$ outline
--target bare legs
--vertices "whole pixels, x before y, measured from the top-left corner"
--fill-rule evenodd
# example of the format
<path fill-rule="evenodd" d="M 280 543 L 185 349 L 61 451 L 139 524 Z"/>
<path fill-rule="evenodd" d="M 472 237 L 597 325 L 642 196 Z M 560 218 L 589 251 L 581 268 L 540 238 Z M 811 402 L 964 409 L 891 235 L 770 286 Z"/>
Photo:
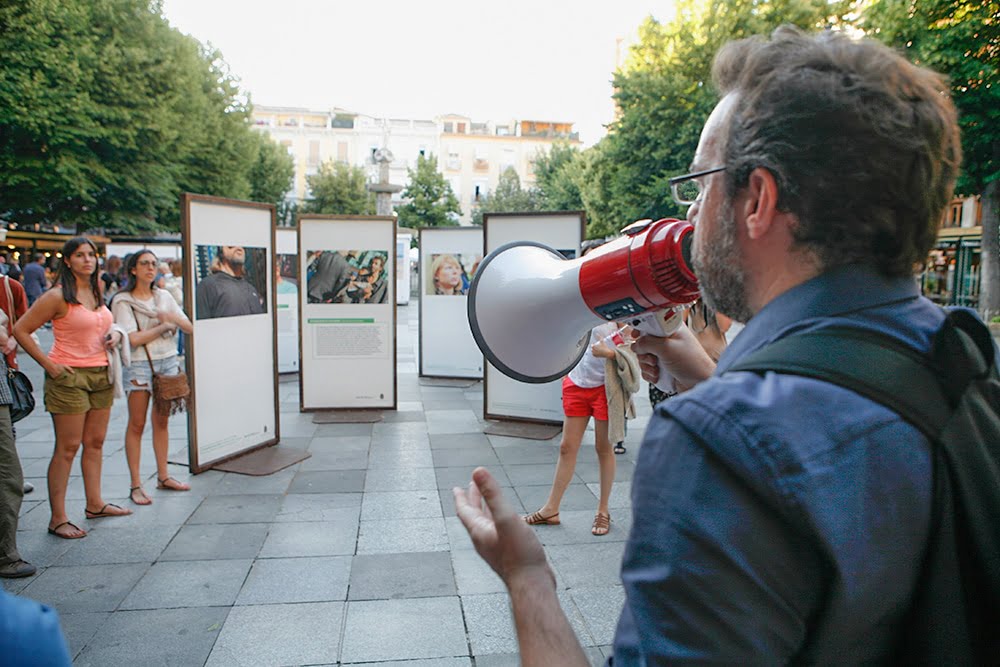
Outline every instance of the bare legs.
<path fill-rule="evenodd" d="M 94 512 L 103 511 L 109 515 L 130 514 L 129 510 L 107 507 L 101 492 L 101 469 L 103 461 L 103 446 L 110 414 L 110 408 L 91 410 L 83 414 L 52 414 L 56 438 L 55 449 L 48 471 L 49 502 L 52 514 L 50 529 L 59 527 L 58 534 L 67 537 L 82 537 L 86 532 L 65 524 L 69 521 L 65 507 L 66 493 L 73 461 L 82 443 L 81 467 L 86 497 L 86 508 Z"/>
<path fill-rule="evenodd" d="M 544 505 L 538 510 L 537 515 L 544 518 L 557 517 L 563 496 L 574 474 L 579 451 L 589 418 L 585 417 L 565 417 L 563 433 L 557 466 L 549 496 Z M 598 458 L 600 475 L 600 495 L 597 513 L 609 518 L 609 500 L 616 472 L 616 461 L 608 435 L 608 421 L 595 419 L 596 450 Z M 605 534 L 608 530 L 604 530 L 594 534 Z"/>
<path fill-rule="evenodd" d="M 142 479 L 140 470 L 141 440 L 149 410 L 150 393 L 146 391 L 133 391 L 128 394 L 129 420 L 125 442 L 126 456 L 130 473 L 132 491 L 130 495 L 133 501 L 140 505 L 146 505 L 152 502 L 142 489 Z M 154 456 L 157 464 L 157 480 L 169 480 L 161 485 L 176 490 L 186 490 L 190 487 L 169 477 L 168 461 L 169 434 L 168 429 L 169 417 L 162 415 L 154 409 L 152 413 L 153 443 Z"/>

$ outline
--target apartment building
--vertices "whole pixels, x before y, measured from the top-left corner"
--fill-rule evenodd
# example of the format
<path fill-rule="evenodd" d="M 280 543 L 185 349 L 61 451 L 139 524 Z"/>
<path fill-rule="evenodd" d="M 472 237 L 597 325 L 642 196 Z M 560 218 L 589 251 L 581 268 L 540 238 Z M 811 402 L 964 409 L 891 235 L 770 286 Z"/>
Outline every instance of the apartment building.
<path fill-rule="evenodd" d="M 386 145 L 395 157 L 390 166 L 390 182 L 404 186 L 408 183 L 408 170 L 414 167 L 419 156 L 432 154 L 437 157 L 440 171 L 452 186 L 462 209 L 461 224 L 469 224 L 473 207 L 496 186 L 501 172 L 512 166 L 521 178 L 522 187 L 529 187 L 536 183 L 532 165 L 537 157 L 548 152 L 555 141 L 580 144 L 572 123 L 535 120 L 518 120 L 478 122 L 466 116 L 452 114 L 440 116 L 432 120 L 381 118 L 337 108 L 327 111 L 287 107 L 255 106 L 252 119 L 255 128 L 268 133 L 272 139 L 286 147 L 295 159 L 296 168 L 293 197 L 301 202 L 309 197 L 307 176 L 315 173 L 323 162 L 332 159 L 342 163 L 366 167 L 372 180 L 377 176 L 372 157 L 376 149 Z M 402 201 L 400 194 L 394 196 L 394 206 Z"/>

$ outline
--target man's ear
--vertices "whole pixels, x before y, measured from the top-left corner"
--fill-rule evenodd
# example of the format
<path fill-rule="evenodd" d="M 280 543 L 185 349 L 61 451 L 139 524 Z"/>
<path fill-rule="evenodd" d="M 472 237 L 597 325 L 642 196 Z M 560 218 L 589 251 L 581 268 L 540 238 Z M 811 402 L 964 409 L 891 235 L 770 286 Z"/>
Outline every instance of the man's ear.
<path fill-rule="evenodd" d="M 752 240 L 760 239 L 769 232 L 779 212 L 777 208 L 778 198 L 778 186 L 772 173 L 767 168 L 757 167 L 750 173 L 747 184 L 743 192 L 742 212 L 745 219 L 748 237 Z"/>

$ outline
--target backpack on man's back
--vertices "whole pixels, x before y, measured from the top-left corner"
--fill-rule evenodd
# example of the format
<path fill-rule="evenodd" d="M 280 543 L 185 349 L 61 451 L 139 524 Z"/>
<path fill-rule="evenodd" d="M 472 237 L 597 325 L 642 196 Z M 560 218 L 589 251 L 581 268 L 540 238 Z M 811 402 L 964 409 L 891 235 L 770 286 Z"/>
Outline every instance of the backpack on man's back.
<path fill-rule="evenodd" d="M 917 589 L 900 637 L 896 661 L 907 664 L 994 664 L 1000 662 L 1000 374 L 997 369 L 996 350 L 988 329 L 967 310 L 950 311 L 936 335 L 929 355 L 922 355 L 887 335 L 841 326 L 788 336 L 752 354 L 728 371 L 776 372 L 812 377 L 848 388 L 886 406 L 921 430 L 933 442 L 934 484 L 931 530 Z"/>

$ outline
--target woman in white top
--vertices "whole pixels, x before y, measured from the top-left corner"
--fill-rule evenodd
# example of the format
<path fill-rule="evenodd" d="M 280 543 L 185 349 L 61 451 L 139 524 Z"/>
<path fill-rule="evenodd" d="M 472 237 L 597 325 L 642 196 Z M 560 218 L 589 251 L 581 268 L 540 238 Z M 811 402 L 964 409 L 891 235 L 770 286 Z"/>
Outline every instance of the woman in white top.
<path fill-rule="evenodd" d="M 194 330 L 191 323 L 168 292 L 155 286 L 158 261 L 150 250 L 143 250 L 130 256 L 125 268 L 129 286 L 115 295 L 111 309 L 116 323 L 128 332 L 131 349 L 131 364 L 123 370 L 123 384 L 128 397 L 129 421 L 125 439 L 126 455 L 131 477 L 130 500 L 137 505 L 149 505 L 153 500 L 143 491 L 140 470 L 141 442 L 150 401 L 152 382 L 150 363 L 157 374 L 172 375 L 179 373 L 179 363 L 177 353 L 177 329 L 189 334 Z M 171 477 L 168 470 L 168 416 L 154 409 L 152 413 L 153 435 L 153 446 L 157 467 L 157 489 L 188 491 L 189 486 Z"/>

